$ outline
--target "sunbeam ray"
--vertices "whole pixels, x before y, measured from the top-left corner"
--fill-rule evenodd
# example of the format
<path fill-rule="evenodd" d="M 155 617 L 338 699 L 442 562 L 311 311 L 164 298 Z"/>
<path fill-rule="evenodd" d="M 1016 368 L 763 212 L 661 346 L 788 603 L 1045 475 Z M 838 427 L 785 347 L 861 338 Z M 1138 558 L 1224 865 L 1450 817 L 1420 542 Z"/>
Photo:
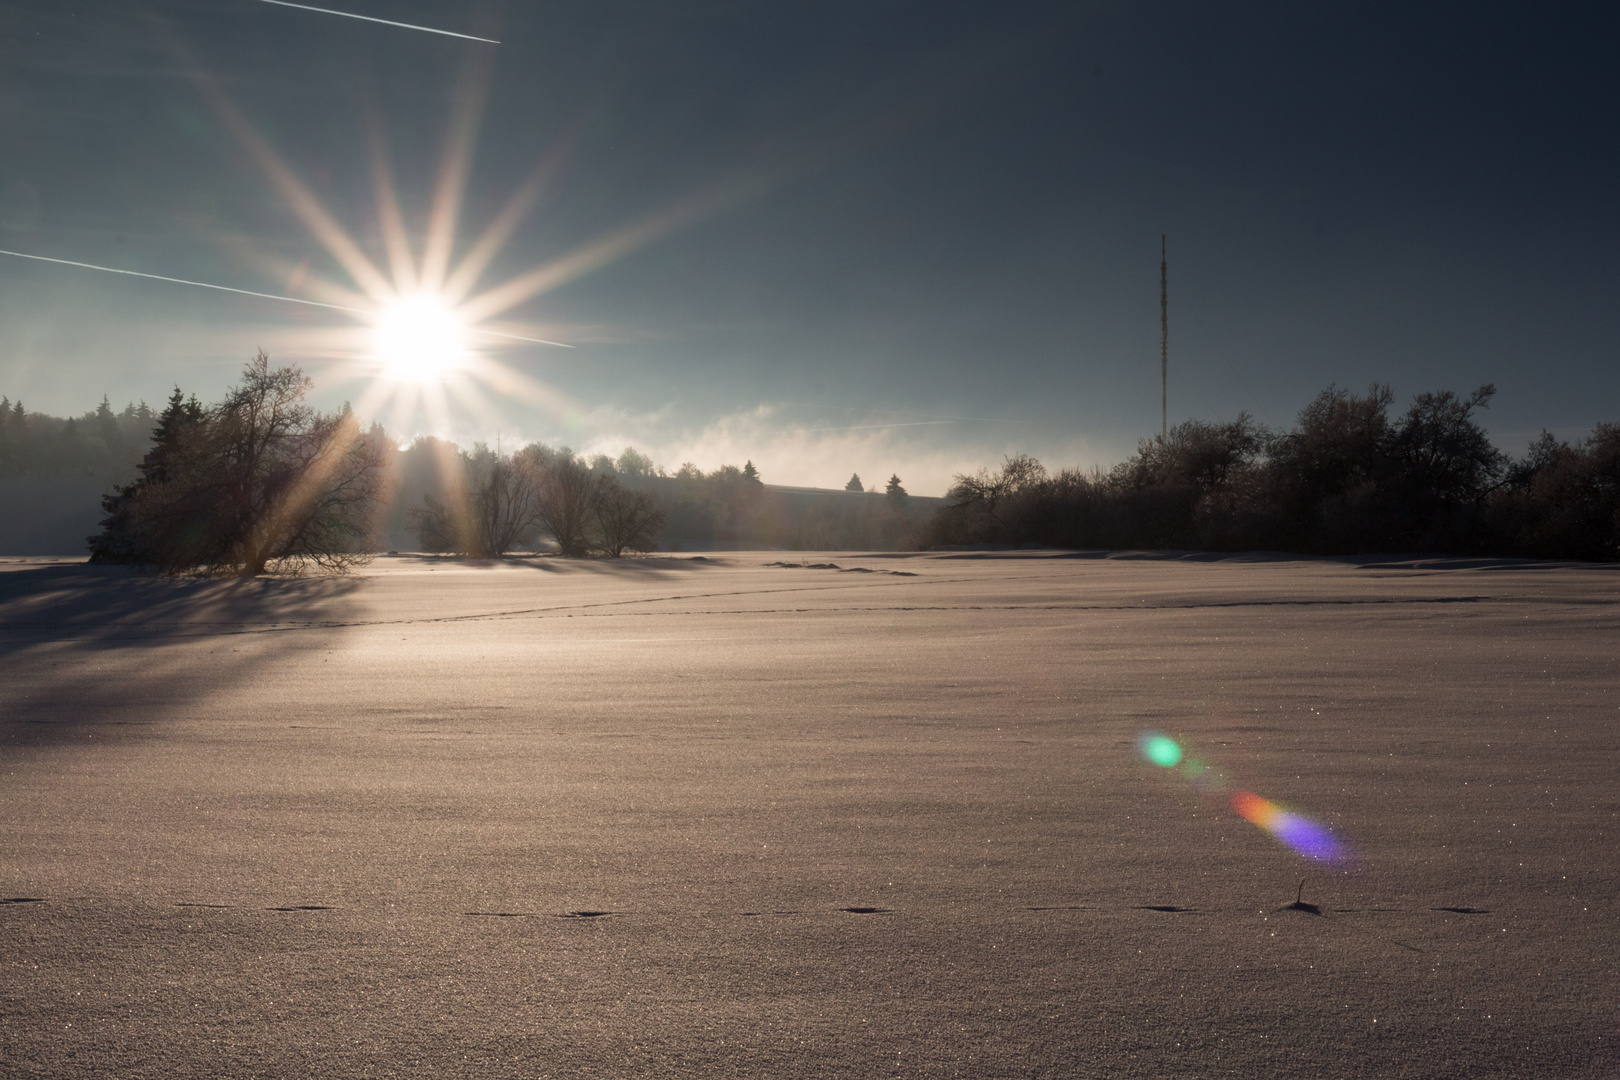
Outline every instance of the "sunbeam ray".
<path fill-rule="evenodd" d="M 426 413 L 434 430 L 447 434 L 452 430 L 453 424 L 449 409 L 446 401 L 444 384 L 438 382 L 418 384 L 418 390 L 422 407 Z"/>
<path fill-rule="evenodd" d="M 414 291 L 417 287 L 416 269 L 388 157 L 384 124 L 380 111 L 368 97 L 365 125 L 379 228 L 388 254 L 390 269 L 397 289 L 402 293 Z"/>
<path fill-rule="evenodd" d="M 469 380 L 459 380 L 443 384 L 446 394 L 460 404 L 465 412 L 473 417 L 483 430 L 499 429 L 501 418 L 499 413 L 483 394 L 477 384 Z"/>
<path fill-rule="evenodd" d="M 441 291 L 451 302 L 459 302 L 469 293 L 490 262 L 510 238 L 512 233 L 532 206 L 546 183 L 560 168 L 573 139 L 566 136 L 529 174 L 501 210 L 467 251 L 446 280 Z"/>
<path fill-rule="evenodd" d="M 457 226 L 493 71 L 493 56 L 471 57 L 464 69 L 447 133 L 446 144 L 431 209 L 419 280 L 423 291 L 439 293 L 444 285 L 452 254 Z"/>
<path fill-rule="evenodd" d="M 317 300 L 341 309 L 351 309 L 355 312 L 372 312 L 376 305 L 369 296 L 311 269 L 309 256 L 297 261 L 264 249 L 263 245 L 250 238 L 238 235 L 222 235 L 215 241 L 237 263 L 284 284 L 287 298 Z"/>
<path fill-rule="evenodd" d="M 738 177 L 696 193 L 642 219 L 478 295 L 464 304 L 461 310 L 470 321 L 480 321 L 498 315 L 660 239 L 748 199 L 765 190 L 772 181 L 765 175 Z"/>
<path fill-rule="evenodd" d="M 396 294 L 395 288 L 362 251 L 347 231 L 343 229 L 230 99 L 209 72 L 196 61 L 182 42 L 169 31 L 159 30 L 159 36 L 181 63 L 187 76 L 197 88 L 204 102 L 231 134 L 263 170 L 313 236 L 375 302 L 382 304 Z"/>
<path fill-rule="evenodd" d="M 480 381 L 502 396 L 525 402 L 541 409 L 554 420 L 565 415 L 576 405 L 567 395 L 535 378 L 483 355 L 474 354 L 468 361 L 469 371 Z"/>

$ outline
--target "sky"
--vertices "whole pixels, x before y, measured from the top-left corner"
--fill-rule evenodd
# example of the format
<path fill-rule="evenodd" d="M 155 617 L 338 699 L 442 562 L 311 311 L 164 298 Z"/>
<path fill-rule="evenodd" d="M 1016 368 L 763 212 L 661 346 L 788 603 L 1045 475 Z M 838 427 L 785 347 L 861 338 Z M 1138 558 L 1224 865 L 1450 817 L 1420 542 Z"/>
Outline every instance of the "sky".
<path fill-rule="evenodd" d="M 767 482 L 841 487 L 851 473 L 939 495 L 953 476 L 1028 451 L 1050 466 L 1109 467 L 1160 430 L 1160 235 L 1169 259 L 1169 421 L 1230 419 L 1241 411 L 1280 428 L 1327 385 L 1392 384 L 1401 407 L 1417 391 L 1498 386 L 1486 423 L 1499 446 L 1517 454 L 1543 427 L 1571 439 L 1620 416 L 1620 67 L 1620 10 L 1611 5 L 796 2 L 325 0 L 316 6 L 499 41 L 494 44 L 254 0 L 0 0 L 0 249 L 267 294 L 255 296 L 0 255 L 0 393 L 56 415 L 166 396 L 174 385 L 215 400 L 259 348 L 310 373 L 322 408 L 349 403 L 403 441 L 425 433 L 510 447 L 534 439 L 596 453 L 635 445 L 666 466 L 755 462 Z M 446 378 L 404 379 L 390 349 L 432 339 L 437 323 L 396 322 L 395 297 L 427 293 L 471 323 Z"/>

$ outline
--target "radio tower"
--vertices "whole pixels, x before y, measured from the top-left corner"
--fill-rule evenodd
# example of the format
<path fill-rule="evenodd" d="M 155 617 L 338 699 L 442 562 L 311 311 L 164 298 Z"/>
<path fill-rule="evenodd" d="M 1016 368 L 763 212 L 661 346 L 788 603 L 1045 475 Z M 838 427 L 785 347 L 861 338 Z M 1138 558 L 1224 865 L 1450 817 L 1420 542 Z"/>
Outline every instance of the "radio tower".
<path fill-rule="evenodd" d="M 1167 359 L 1168 337 L 1167 304 L 1167 266 L 1165 240 L 1165 234 L 1161 234 L 1161 387 L 1162 437 L 1167 439 L 1168 429 L 1167 390 Z"/>

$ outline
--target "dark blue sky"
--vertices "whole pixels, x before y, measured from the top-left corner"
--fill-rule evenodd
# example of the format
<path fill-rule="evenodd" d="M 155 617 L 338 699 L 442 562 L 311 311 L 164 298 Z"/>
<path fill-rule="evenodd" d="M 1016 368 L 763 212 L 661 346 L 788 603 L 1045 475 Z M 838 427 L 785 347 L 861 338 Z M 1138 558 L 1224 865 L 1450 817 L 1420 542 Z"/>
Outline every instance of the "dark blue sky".
<path fill-rule="evenodd" d="M 366 138 L 382 133 L 416 251 L 457 111 L 480 117 L 457 237 L 462 252 L 538 162 L 551 162 L 541 198 L 482 276 L 488 286 L 651 220 L 664 225 L 503 317 L 578 347 L 492 346 L 490 355 L 546 389 L 483 385 L 445 416 L 384 413 L 401 437 L 440 426 L 461 438 L 540 438 L 594 451 L 636 443 L 668 465 L 756 459 L 772 481 L 830 484 L 897 471 L 919 491 L 941 491 L 951 473 L 1027 449 L 1053 464 L 1109 465 L 1158 428 L 1158 239 L 1170 234 L 1172 420 L 1251 414 L 1282 426 L 1323 386 L 1392 382 L 1398 395 L 1496 382 L 1501 392 L 1487 420 L 1503 448 L 1517 452 L 1543 426 L 1570 437 L 1620 415 L 1620 223 L 1619 10 L 1610 5 L 703 3 L 450 3 L 443 0 L 327 0 L 322 6 L 500 38 L 496 47 L 245 0 L 0 0 L 0 248 L 277 293 L 313 296 L 295 268 L 347 280 L 218 108 L 226 100 L 378 265 L 386 267 Z M 336 312 L 0 257 L 0 390 L 48 412 L 82 411 L 101 397 L 161 399 L 174 382 L 215 397 L 257 346 L 311 371 L 325 403 L 367 399 L 367 380 L 354 376 L 352 319 Z M 490 61 L 484 106 L 468 110 L 470 70 Z"/>

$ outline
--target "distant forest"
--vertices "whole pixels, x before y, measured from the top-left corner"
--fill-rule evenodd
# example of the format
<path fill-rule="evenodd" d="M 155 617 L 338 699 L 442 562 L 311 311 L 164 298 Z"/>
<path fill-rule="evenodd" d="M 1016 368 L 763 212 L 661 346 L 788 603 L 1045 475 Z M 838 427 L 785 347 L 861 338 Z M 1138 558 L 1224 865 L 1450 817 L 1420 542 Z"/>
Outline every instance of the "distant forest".
<path fill-rule="evenodd" d="M 1620 426 L 1603 422 L 1586 438 L 1570 443 L 1543 432 L 1519 459 L 1504 454 L 1491 443 L 1478 418 L 1496 393 L 1489 384 L 1464 397 L 1449 391 L 1418 394 L 1404 414 L 1393 416 L 1394 394 L 1388 386 L 1374 385 L 1363 396 L 1332 386 L 1310 403 L 1287 431 L 1270 430 L 1243 415 L 1225 424 L 1191 420 L 1140 444 L 1135 455 L 1106 472 L 1067 470 L 1052 475 L 1033 457 L 1009 456 L 999 469 L 956 477 L 946 508 L 932 519 L 926 542 L 939 545 L 997 543 L 1108 549 L 1274 550 L 1323 554 L 1415 552 L 1610 561 L 1620 558 Z"/>
<path fill-rule="evenodd" d="M 607 490 L 622 488 L 646 499 L 660 517 L 660 546 L 670 550 L 761 548 L 796 550 L 852 549 L 913 550 L 920 545 L 931 512 L 945 502 L 938 498 L 912 498 L 895 475 L 882 491 L 866 491 L 855 476 L 842 491 L 785 487 L 766 484 L 751 462 L 722 466 L 707 473 L 689 461 L 670 472 L 630 446 L 616 458 L 601 453 L 581 459 L 570 448 L 533 444 L 503 458 L 481 442 L 468 452 L 447 441 L 423 436 L 398 453 L 393 471 L 395 486 L 383 533 L 395 540 L 390 546 L 433 550 L 476 546 L 425 533 L 413 525 L 426 501 L 476 506 L 491 496 L 493 478 L 511 465 L 570 463 Z"/>
<path fill-rule="evenodd" d="M 659 515 L 656 538 L 640 538 L 672 551 L 752 547 L 792 549 L 916 549 L 941 498 L 909 497 L 897 475 L 880 490 L 867 491 L 856 476 L 840 491 L 784 487 L 765 483 L 750 461 L 705 472 L 690 462 L 668 471 L 631 446 L 616 457 L 598 454 L 586 459 L 565 448 L 537 444 L 500 456 L 483 443 L 468 450 L 435 437 L 420 437 L 401 450 L 383 439 L 377 503 L 366 546 L 379 550 L 436 550 L 481 553 L 490 542 L 444 520 L 424 530 L 424 512 L 432 506 L 469 510 L 492 494 L 491 479 L 510 474 L 513 463 L 564 463 L 583 471 L 591 484 L 645 498 Z M 79 417 L 61 418 L 30 411 L 4 397 L 0 421 L 0 554 L 78 554 L 103 518 L 102 497 L 135 480 L 152 452 L 162 415 L 143 402 L 115 411 L 108 401 Z M 539 544 L 539 529 L 504 538 L 499 550 L 527 550 Z"/>
<path fill-rule="evenodd" d="M 645 499 L 662 523 L 656 543 L 666 548 L 911 549 L 938 546 L 1028 545 L 1100 549 L 1272 550 L 1324 554 L 1417 552 L 1609 561 L 1620 559 L 1620 425 L 1605 423 L 1572 443 L 1544 433 L 1518 458 L 1497 450 L 1478 421 L 1496 391 L 1488 385 L 1466 396 L 1447 391 L 1420 394 L 1398 415 L 1390 387 L 1375 384 L 1364 395 L 1331 386 L 1310 403 L 1287 430 L 1271 430 L 1242 414 L 1228 422 L 1189 421 L 1140 444 L 1135 454 L 1109 470 L 1050 472 L 1034 457 L 1012 455 L 997 468 L 957 477 L 945 499 L 912 497 L 894 475 L 882 491 L 865 490 L 856 477 L 843 492 L 766 485 L 750 463 L 705 472 L 690 462 L 668 472 L 634 449 L 582 460 L 565 447 L 533 446 L 502 458 L 481 443 L 470 450 L 427 436 L 400 450 L 384 440 L 380 498 L 367 544 L 380 550 L 467 549 L 449 530 L 424 533 L 422 511 L 433 503 L 468 505 L 468 493 L 526 454 L 535 461 L 565 461 L 604 484 Z M 130 481 L 150 448 L 158 415 L 143 402 L 115 410 L 107 400 L 79 417 L 61 418 L 26 411 L 22 403 L 0 397 L 0 496 L 11 519 L 57 515 L 87 536 L 95 521 L 94 496 Z M 40 543 L 7 535 L 0 544 Z"/>
<path fill-rule="evenodd" d="M 105 396 L 98 407 L 74 418 L 60 418 L 26 410 L 23 403 L 0 396 L 0 478 L 53 478 L 75 476 L 125 480 L 150 445 L 157 416 L 145 403 L 129 404 L 116 413 Z"/>

